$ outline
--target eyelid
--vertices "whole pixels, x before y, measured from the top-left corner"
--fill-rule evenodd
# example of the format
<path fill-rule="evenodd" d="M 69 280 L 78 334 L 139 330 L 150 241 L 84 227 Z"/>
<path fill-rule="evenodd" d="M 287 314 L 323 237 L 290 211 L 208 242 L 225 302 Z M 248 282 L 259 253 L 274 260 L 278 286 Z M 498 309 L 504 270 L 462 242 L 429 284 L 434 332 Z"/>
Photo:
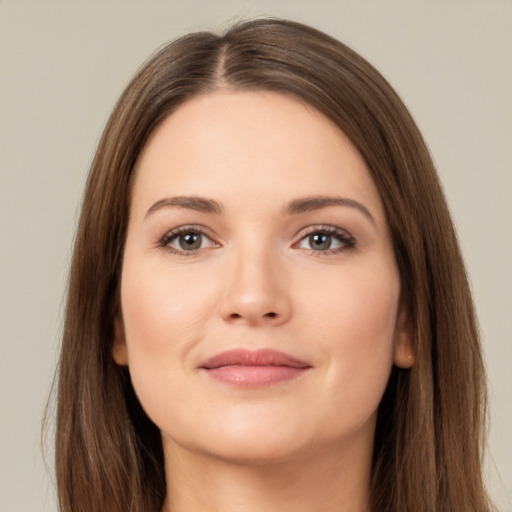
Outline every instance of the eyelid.
<path fill-rule="evenodd" d="M 213 247 L 221 247 L 220 243 L 216 241 L 210 230 L 204 226 L 196 224 L 188 224 L 186 225 L 179 226 L 168 231 L 157 241 L 157 246 L 165 249 L 174 254 L 188 256 L 193 256 L 206 249 Z M 169 245 L 171 241 L 172 241 L 182 234 L 186 234 L 187 233 L 197 233 L 207 238 L 211 243 L 210 247 L 187 251 L 180 250 Z"/>
<path fill-rule="evenodd" d="M 172 229 L 166 232 L 157 242 L 157 246 L 165 249 L 174 254 L 188 256 L 193 256 L 207 249 L 215 247 L 221 247 L 221 244 L 215 238 L 210 229 L 198 224 L 187 224 Z M 354 237 L 346 230 L 332 225 L 321 224 L 317 225 L 311 225 L 304 228 L 294 237 L 296 241 L 290 246 L 295 249 L 302 249 L 299 246 L 306 237 L 315 233 L 321 233 L 336 237 L 342 242 L 343 246 L 331 249 L 323 250 L 319 250 L 309 249 L 309 252 L 320 256 L 343 252 L 354 248 L 356 241 Z M 170 242 L 174 240 L 182 234 L 197 233 L 207 238 L 210 242 L 210 246 L 192 250 L 181 250 L 170 246 Z"/>
<path fill-rule="evenodd" d="M 292 244 L 292 248 L 300 249 L 299 245 L 309 235 L 316 233 L 321 233 L 337 237 L 344 243 L 344 246 L 337 248 L 324 250 L 324 251 L 309 249 L 309 252 L 319 256 L 340 253 L 354 248 L 356 244 L 356 239 L 346 230 L 332 225 L 321 224 L 315 225 L 308 226 L 300 231 L 295 237 L 296 241 Z"/>

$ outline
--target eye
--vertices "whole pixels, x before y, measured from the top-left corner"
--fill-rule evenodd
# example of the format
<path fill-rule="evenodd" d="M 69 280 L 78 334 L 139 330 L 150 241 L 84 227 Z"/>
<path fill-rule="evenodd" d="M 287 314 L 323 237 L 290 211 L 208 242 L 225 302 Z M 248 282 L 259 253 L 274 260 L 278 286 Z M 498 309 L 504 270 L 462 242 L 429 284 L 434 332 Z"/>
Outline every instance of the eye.
<path fill-rule="evenodd" d="M 186 254 L 184 253 L 194 254 L 203 249 L 219 246 L 211 238 L 204 233 L 202 228 L 198 227 L 184 226 L 171 231 L 164 236 L 160 242 L 160 245 L 168 249 L 173 253 L 178 254 Z"/>
<path fill-rule="evenodd" d="M 321 253 L 336 253 L 355 247 L 355 241 L 353 237 L 343 230 L 340 229 L 333 226 L 324 226 L 322 227 L 311 227 L 308 231 L 294 246 L 295 247 Z"/>

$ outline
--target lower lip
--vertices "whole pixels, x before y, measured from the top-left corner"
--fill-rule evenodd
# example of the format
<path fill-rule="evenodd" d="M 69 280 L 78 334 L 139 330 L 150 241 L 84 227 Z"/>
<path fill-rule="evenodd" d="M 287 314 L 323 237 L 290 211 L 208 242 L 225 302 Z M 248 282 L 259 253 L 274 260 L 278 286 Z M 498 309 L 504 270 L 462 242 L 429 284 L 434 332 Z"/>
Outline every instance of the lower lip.
<path fill-rule="evenodd" d="M 203 369 L 209 376 L 218 381 L 242 387 L 263 387 L 272 385 L 280 382 L 294 380 L 304 375 L 309 368 L 298 368 L 286 366 L 252 366 L 232 365 L 228 366 L 209 369 Z"/>

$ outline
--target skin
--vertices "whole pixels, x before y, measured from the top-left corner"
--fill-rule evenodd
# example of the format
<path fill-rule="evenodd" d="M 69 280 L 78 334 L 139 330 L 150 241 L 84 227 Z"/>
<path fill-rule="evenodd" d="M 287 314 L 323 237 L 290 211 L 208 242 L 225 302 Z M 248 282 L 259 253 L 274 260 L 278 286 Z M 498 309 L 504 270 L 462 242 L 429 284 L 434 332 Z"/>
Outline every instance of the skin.
<path fill-rule="evenodd" d="M 320 113 L 295 99 L 271 92 L 240 92 L 223 90 L 196 97 L 176 109 L 152 134 L 137 163 L 121 281 L 121 313 L 117 321 L 114 360 L 129 367 L 134 387 L 146 412 L 162 432 L 169 495 L 164 510 L 189 511 L 366 511 L 376 412 L 393 364 L 408 368 L 413 363 L 408 316 L 400 304 L 400 281 L 382 202 L 363 159 L 339 129 Z M 250 349 L 277 349 L 311 365 L 299 377 L 269 385 L 248 387 L 217 381 L 198 366 L 208 358 L 226 350 L 240 347 Z M 294 213 L 287 212 L 290 202 L 314 196 L 345 198 L 351 201 Z M 222 212 L 197 211 L 193 205 L 163 205 L 168 198 L 193 196 L 216 201 Z M 184 235 L 196 233 L 199 247 L 192 251 L 183 248 Z M 316 245 L 311 233 L 326 236 L 332 247 Z M 184 226 L 181 237 L 174 231 Z"/>

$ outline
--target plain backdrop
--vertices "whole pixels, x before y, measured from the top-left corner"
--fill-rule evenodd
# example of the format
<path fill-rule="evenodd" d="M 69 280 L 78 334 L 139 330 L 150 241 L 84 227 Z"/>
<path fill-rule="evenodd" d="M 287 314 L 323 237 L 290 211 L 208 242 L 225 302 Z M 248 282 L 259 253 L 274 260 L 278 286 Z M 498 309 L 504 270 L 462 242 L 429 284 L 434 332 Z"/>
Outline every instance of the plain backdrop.
<path fill-rule="evenodd" d="M 155 1 L 0 1 L 0 402 L 0 512 L 53 512 L 57 510 L 52 478 L 52 446 L 47 442 L 48 469 L 44 466 L 40 444 L 41 421 L 57 358 L 67 269 L 83 184 L 100 132 L 116 99 L 137 68 L 157 47 L 177 36 L 198 29 L 221 30 L 232 21 L 268 14 L 309 23 L 348 43 L 380 69 L 405 100 L 422 131 L 433 154 L 450 203 L 469 270 L 481 325 L 491 391 L 491 414 L 487 476 L 491 491 L 501 511 L 512 511 L 512 299 L 512 140 L 512 2 L 508 0 L 308 1 L 219 0 Z"/>

